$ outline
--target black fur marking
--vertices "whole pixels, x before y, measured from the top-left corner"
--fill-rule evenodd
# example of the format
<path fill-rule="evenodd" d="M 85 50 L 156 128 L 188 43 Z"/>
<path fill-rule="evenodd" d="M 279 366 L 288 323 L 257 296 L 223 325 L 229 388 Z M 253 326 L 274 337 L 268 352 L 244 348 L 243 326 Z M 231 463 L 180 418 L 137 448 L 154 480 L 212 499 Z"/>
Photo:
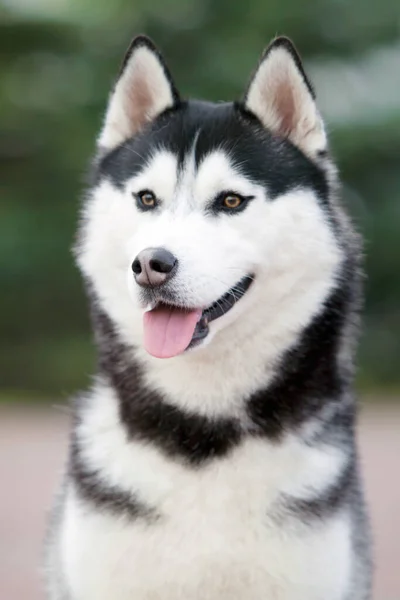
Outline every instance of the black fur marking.
<path fill-rule="evenodd" d="M 133 402 L 129 401 L 121 403 L 121 416 L 124 423 L 129 425 L 130 436 L 151 441 L 159 446 L 167 455 L 182 457 L 194 466 L 202 464 L 210 459 L 225 456 L 242 439 L 239 424 L 233 419 L 217 419 L 213 420 L 206 417 L 182 411 L 167 403 L 160 398 L 152 396 L 151 400 L 141 397 L 142 403 L 137 399 Z"/>
<path fill-rule="evenodd" d="M 288 495 L 282 495 L 279 501 L 278 514 L 282 516 L 290 515 L 306 524 L 314 521 L 317 519 L 324 520 L 336 513 L 348 500 L 354 485 L 356 470 L 356 463 L 352 457 L 337 479 L 330 484 L 326 489 L 319 494 L 307 499 L 294 498 Z"/>
<path fill-rule="evenodd" d="M 195 146 L 195 160 L 197 165 L 212 151 L 223 150 L 246 177 L 265 188 L 269 197 L 273 199 L 293 189 L 305 188 L 314 190 L 324 207 L 328 207 L 328 182 L 324 170 L 305 156 L 301 151 L 287 140 L 273 135 L 263 127 L 256 117 L 247 111 L 242 105 L 230 103 L 215 104 L 191 100 L 163 113 L 134 137 L 104 156 L 95 166 L 93 181 L 97 184 L 102 178 L 107 178 L 117 187 L 121 189 L 126 181 L 144 168 L 155 147 L 164 148 L 177 156 L 179 166 L 183 165 L 186 156 Z"/>
<path fill-rule="evenodd" d="M 319 149 L 321 150 L 317 150 L 316 154 L 318 158 L 323 159 L 327 158 L 329 154 L 328 150 L 326 149 Z"/>
<path fill-rule="evenodd" d="M 323 309 L 304 331 L 297 345 L 285 353 L 281 361 L 277 376 L 267 390 L 260 391 L 253 395 L 248 404 L 248 413 L 255 426 L 255 431 L 272 439 L 279 439 L 285 431 L 297 426 L 315 414 L 332 399 L 337 399 L 342 393 L 343 384 L 337 363 L 337 357 L 342 327 L 347 317 L 348 306 L 350 299 L 350 289 L 345 285 L 336 289 L 327 300 Z"/>
<path fill-rule="evenodd" d="M 119 397 L 121 419 L 131 439 L 143 439 L 156 445 L 170 456 L 179 457 L 194 466 L 202 464 L 213 458 L 224 456 L 240 442 L 242 436 L 239 422 L 235 419 L 221 418 L 211 418 L 182 410 L 170 404 L 159 395 L 145 387 L 141 380 L 140 371 L 129 350 L 121 343 L 108 317 L 95 308 L 93 315 L 99 348 L 99 371 L 106 375 Z"/>
<path fill-rule="evenodd" d="M 81 455 L 79 448 L 79 442 L 73 436 L 71 450 L 69 468 L 69 473 L 76 487 L 79 494 L 85 501 L 114 514 L 124 515 L 131 519 L 135 519 L 140 518 L 153 521 L 160 517 L 153 508 L 147 506 L 125 491 L 121 490 L 102 481 L 99 473 L 88 468 L 83 461 Z"/>
<path fill-rule="evenodd" d="M 347 448 L 352 451 L 354 443 L 356 412 L 356 406 L 353 395 L 349 397 L 342 396 L 336 399 L 332 399 L 330 402 L 331 413 L 328 417 L 323 410 L 321 415 L 315 414 L 316 429 L 312 435 L 307 436 L 304 440 L 309 446 L 317 446 L 322 443 L 338 447 L 343 450 Z M 319 427 L 318 423 L 320 417 Z"/>

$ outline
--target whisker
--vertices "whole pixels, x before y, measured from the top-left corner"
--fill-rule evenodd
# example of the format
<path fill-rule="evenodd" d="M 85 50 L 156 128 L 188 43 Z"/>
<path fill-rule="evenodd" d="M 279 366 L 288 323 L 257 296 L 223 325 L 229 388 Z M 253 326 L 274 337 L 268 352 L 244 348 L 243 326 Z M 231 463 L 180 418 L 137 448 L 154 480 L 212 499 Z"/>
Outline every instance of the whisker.
<path fill-rule="evenodd" d="M 129 152 L 138 156 L 141 160 L 145 160 L 145 157 L 140 154 L 140 153 L 133 149 L 128 146 L 126 146 L 126 148 Z"/>

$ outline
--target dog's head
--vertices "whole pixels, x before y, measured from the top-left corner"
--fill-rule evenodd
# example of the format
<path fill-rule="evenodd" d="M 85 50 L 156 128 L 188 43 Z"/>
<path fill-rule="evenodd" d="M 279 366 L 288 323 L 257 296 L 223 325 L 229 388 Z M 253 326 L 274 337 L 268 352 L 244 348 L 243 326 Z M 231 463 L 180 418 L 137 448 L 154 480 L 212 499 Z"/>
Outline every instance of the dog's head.
<path fill-rule="evenodd" d="M 335 232 L 335 216 L 330 202 L 332 172 L 324 127 L 314 101 L 314 95 L 293 45 L 285 38 L 277 38 L 265 51 L 241 102 L 216 104 L 181 100 L 166 66 L 150 40 L 140 36 L 133 41 L 111 96 L 99 140 L 94 183 L 88 195 L 77 253 L 79 265 L 95 290 L 102 307 L 133 342 L 158 358 L 174 356 L 228 334 L 227 325 L 251 337 L 269 320 L 284 319 L 288 328 L 302 325 L 317 311 L 335 280 L 341 253 Z"/>

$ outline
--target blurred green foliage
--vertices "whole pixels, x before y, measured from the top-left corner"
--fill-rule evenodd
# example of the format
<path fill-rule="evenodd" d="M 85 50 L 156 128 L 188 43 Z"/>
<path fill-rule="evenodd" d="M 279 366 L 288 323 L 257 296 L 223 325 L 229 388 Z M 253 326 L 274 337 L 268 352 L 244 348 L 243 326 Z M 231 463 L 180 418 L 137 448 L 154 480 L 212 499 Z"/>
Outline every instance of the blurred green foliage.
<path fill-rule="evenodd" d="M 360 379 L 365 385 L 386 387 L 399 384 L 400 326 L 400 99 L 400 3 L 396 0 L 345 1 L 329 0 L 147 0 L 61 0 L 11 1 L 0 3 L 0 92 L 2 192 L 0 210 L 1 339 L 0 382 L 2 390 L 45 394 L 66 394 L 85 384 L 94 365 L 84 293 L 70 253 L 85 172 L 105 106 L 107 95 L 127 44 L 134 34 L 144 32 L 154 38 L 167 59 L 183 94 L 217 100 L 239 97 L 263 47 L 279 32 L 294 39 L 315 82 L 343 178 L 345 199 L 366 241 L 366 290 L 365 325 L 360 354 Z"/>

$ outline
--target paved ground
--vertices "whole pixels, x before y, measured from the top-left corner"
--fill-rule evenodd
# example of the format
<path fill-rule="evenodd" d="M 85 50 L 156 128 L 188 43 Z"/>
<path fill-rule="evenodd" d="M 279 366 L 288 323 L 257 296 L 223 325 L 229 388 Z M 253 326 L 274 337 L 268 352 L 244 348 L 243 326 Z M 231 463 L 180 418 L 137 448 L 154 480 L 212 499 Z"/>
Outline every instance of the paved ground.
<path fill-rule="evenodd" d="M 43 600 L 44 596 L 41 590 L 39 569 L 46 510 L 49 506 L 60 475 L 65 454 L 68 424 L 67 410 L 57 406 L 51 410 L 26 408 L 12 409 L 0 407 L 0 541 L 0 600 Z M 399 516 L 400 498 L 400 408 L 364 408 L 361 421 L 360 434 L 361 453 L 375 537 L 376 577 L 374 600 L 400 600 L 400 520 Z"/>

